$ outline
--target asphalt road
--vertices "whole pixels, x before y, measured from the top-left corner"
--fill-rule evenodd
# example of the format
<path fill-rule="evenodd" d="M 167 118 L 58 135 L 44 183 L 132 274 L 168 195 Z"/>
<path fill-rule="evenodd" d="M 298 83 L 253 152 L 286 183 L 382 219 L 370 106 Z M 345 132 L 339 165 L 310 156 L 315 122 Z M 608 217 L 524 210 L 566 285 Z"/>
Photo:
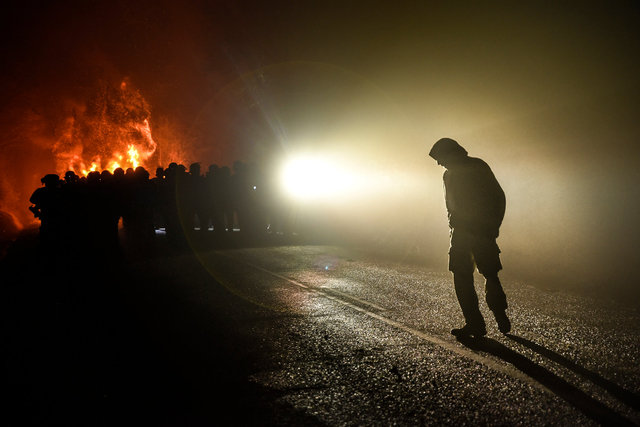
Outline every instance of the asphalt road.
<path fill-rule="evenodd" d="M 511 335 L 501 335 L 483 301 L 481 307 L 490 329 L 486 339 L 457 341 L 448 331 L 463 323 L 448 272 L 406 262 L 399 262 L 355 248 L 273 242 L 253 248 L 235 244 L 218 247 L 193 245 L 180 251 L 159 250 L 152 254 L 127 252 L 121 260 L 58 260 L 52 265 L 40 260 L 27 240 L 1 262 L 2 292 L 3 385 L 11 398 L 4 401 L 4 425 L 418 425 L 640 425 L 640 315 L 636 304 L 542 289 L 515 280 L 504 280 L 513 327 Z M 482 296 L 482 283 L 478 276 L 477 291 Z"/>

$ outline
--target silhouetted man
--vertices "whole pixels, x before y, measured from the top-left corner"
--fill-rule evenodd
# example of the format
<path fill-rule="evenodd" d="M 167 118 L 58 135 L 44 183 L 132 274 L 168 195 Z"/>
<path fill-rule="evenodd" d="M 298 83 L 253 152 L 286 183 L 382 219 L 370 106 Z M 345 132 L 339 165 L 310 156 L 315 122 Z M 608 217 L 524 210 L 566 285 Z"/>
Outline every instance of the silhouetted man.
<path fill-rule="evenodd" d="M 30 202 L 34 205 L 28 208 L 33 212 L 35 217 L 40 219 L 41 223 L 40 228 L 40 239 L 43 247 L 46 252 L 54 252 L 59 244 L 62 233 L 62 212 L 60 188 L 60 180 L 58 174 L 47 174 L 40 180 L 44 186 L 36 189 L 30 198 Z"/>
<path fill-rule="evenodd" d="M 500 331 L 507 334 L 512 327 L 505 311 L 507 307 L 506 298 L 497 274 L 502 268 L 499 256 L 500 250 L 496 242 L 505 211 L 505 195 L 489 166 L 481 159 L 469 157 L 466 150 L 455 141 L 449 138 L 442 138 L 436 142 L 428 154 L 446 169 L 443 176 L 450 231 L 449 269 L 453 274 L 456 294 L 466 322 L 462 328 L 453 329 L 451 333 L 456 336 L 471 336 L 480 337 L 486 335 L 486 325 L 478 306 L 478 298 L 475 291 L 473 274 L 476 266 L 485 279 L 485 288 L 487 304 L 494 314 Z"/>

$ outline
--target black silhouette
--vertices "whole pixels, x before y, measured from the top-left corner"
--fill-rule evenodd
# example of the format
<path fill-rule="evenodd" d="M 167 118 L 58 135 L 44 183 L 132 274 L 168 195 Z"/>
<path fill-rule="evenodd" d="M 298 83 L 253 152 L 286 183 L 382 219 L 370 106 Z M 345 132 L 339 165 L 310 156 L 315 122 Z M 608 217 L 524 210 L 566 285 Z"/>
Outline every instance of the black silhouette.
<path fill-rule="evenodd" d="M 153 184 L 149 179 L 149 173 L 143 168 L 139 166 L 135 169 L 133 179 L 130 183 L 128 204 L 130 211 L 130 220 L 127 228 L 133 244 L 136 250 L 147 250 L 151 248 L 155 235 L 154 225 L 153 221 L 154 217 L 154 210 L 157 205 Z"/>
<path fill-rule="evenodd" d="M 218 198 L 219 196 L 222 222 L 222 226 L 221 230 L 225 230 L 231 233 L 234 229 L 235 217 L 234 215 L 235 211 L 230 168 L 228 166 L 221 167 L 219 172 L 220 176 L 216 181 L 214 191 Z"/>
<path fill-rule="evenodd" d="M 153 222 L 154 230 L 158 230 L 165 227 L 165 222 L 163 214 L 163 206 L 161 197 L 162 193 L 163 186 L 163 182 L 165 178 L 165 170 L 161 167 L 156 167 L 155 177 L 150 180 L 154 198 L 155 204 L 153 211 Z"/>
<path fill-rule="evenodd" d="M 184 177 L 183 184 L 185 184 L 183 190 L 184 214 L 184 222 L 186 230 L 192 231 L 197 228 L 201 231 L 206 231 L 208 228 L 208 223 L 206 219 L 205 194 L 205 184 L 204 177 L 200 174 L 201 168 L 200 163 L 192 163 L 189 168 L 189 172 Z"/>
<path fill-rule="evenodd" d="M 44 253 L 69 259 L 81 257 L 108 261 L 120 256 L 124 247 L 133 256 L 143 256 L 154 253 L 157 248 L 157 233 L 166 234 L 166 240 L 171 248 L 181 250 L 203 244 L 231 244 L 230 236 L 237 236 L 233 241 L 248 244 L 263 242 L 266 236 L 295 236 L 290 209 L 272 181 L 257 165 L 238 161 L 233 164 L 233 174 L 229 167 L 211 164 L 203 176 L 199 163 L 192 163 L 188 171 L 184 165 L 173 162 L 165 169 L 157 167 L 152 180 L 147 170 L 142 167 L 124 169 L 118 168 L 113 171 L 92 171 L 82 178 L 72 171 L 66 172 L 62 181 L 56 174 L 46 175 L 42 180 L 44 187 L 36 190 L 31 198 L 33 204 L 30 208 L 41 221 L 40 236 Z"/>
<path fill-rule="evenodd" d="M 222 229 L 222 213 L 219 195 L 217 193 L 217 180 L 219 180 L 219 167 L 215 164 L 211 164 L 208 169 L 204 177 L 202 193 L 203 200 L 202 205 L 204 221 L 207 231 L 211 226 L 214 232 L 219 233 Z"/>
<path fill-rule="evenodd" d="M 160 201 L 165 222 L 167 238 L 172 245 L 176 247 L 182 247 L 186 245 L 185 237 L 181 222 L 181 208 L 185 207 L 184 198 L 184 191 L 187 185 L 186 168 L 182 165 L 172 162 L 165 171 L 165 179 L 162 184 L 160 190 Z"/>
<path fill-rule="evenodd" d="M 502 268 L 499 256 L 500 250 L 496 242 L 505 211 L 505 195 L 489 166 L 481 159 L 469 157 L 466 150 L 451 138 L 442 138 L 436 142 L 428 154 L 446 169 L 444 175 L 445 197 L 448 214 L 451 240 L 449 255 L 449 270 L 453 273 L 456 294 L 466 322 L 462 328 L 453 329 L 451 333 L 457 336 L 465 335 L 482 336 L 486 335 L 486 325 L 478 306 L 478 298 L 474 288 L 473 274 L 477 265 L 478 271 L 486 278 L 485 287 L 487 304 L 494 314 L 501 332 L 508 333 L 512 327 L 505 311 L 507 307 L 506 298 L 497 274 Z"/>
<path fill-rule="evenodd" d="M 50 253 L 58 249 L 63 228 L 63 206 L 61 198 L 60 183 L 60 177 L 56 174 L 47 174 L 40 180 L 45 186 L 35 190 L 29 200 L 33 204 L 30 208 L 36 218 L 40 219 L 40 240 L 44 251 Z"/>
<path fill-rule="evenodd" d="M 65 256 L 73 256 L 75 249 L 84 246 L 83 240 L 86 235 L 86 228 L 84 223 L 86 216 L 83 211 L 85 207 L 86 189 L 86 178 L 84 181 L 72 171 L 67 171 L 64 176 L 64 181 L 61 187 L 62 203 L 64 211 L 63 224 L 66 236 L 63 240 L 63 250 Z"/>

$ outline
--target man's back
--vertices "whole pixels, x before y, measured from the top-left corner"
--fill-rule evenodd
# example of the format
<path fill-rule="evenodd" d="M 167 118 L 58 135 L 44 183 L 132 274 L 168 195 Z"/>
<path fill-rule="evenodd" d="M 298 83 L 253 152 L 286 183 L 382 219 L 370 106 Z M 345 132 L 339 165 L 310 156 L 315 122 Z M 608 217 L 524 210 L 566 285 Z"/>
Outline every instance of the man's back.
<path fill-rule="evenodd" d="M 476 234 L 487 235 L 491 237 L 496 237 L 505 213 L 505 195 L 489 166 L 481 158 L 465 157 L 445 171 L 444 177 L 446 204 L 449 215 L 449 221 L 451 228 L 461 228 Z"/>

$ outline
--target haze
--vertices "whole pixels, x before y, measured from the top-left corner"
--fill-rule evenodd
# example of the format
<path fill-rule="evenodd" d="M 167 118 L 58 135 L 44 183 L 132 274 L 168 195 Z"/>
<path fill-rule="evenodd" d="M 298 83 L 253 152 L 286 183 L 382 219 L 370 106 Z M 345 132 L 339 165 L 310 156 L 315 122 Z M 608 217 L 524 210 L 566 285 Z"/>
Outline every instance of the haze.
<path fill-rule="evenodd" d="M 7 9 L 2 18 L 2 95 L 0 156 L 2 209 L 24 226 L 30 224 L 27 199 L 45 173 L 56 171 L 55 147 L 62 124 L 85 106 L 100 83 L 117 84 L 127 78 L 151 106 L 151 127 L 159 149 L 155 161 L 229 165 L 237 159 L 273 166 L 286 156 L 299 153 L 338 157 L 371 186 L 346 201 L 304 207 L 357 241 L 405 257 L 419 257 L 445 269 L 448 233 L 442 191 L 442 170 L 426 153 L 440 136 L 455 138 L 474 156 L 487 160 L 507 194 L 507 213 L 499 241 L 506 273 L 545 286 L 575 286 L 637 294 L 633 267 L 638 264 L 640 203 L 639 36 L 637 2 L 609 2 L 594 6 L 581 1 L 557 6 L 492 2 L 359 3 L 219 2 L 58 2 L 45 5 L 26 1 Z"/>

